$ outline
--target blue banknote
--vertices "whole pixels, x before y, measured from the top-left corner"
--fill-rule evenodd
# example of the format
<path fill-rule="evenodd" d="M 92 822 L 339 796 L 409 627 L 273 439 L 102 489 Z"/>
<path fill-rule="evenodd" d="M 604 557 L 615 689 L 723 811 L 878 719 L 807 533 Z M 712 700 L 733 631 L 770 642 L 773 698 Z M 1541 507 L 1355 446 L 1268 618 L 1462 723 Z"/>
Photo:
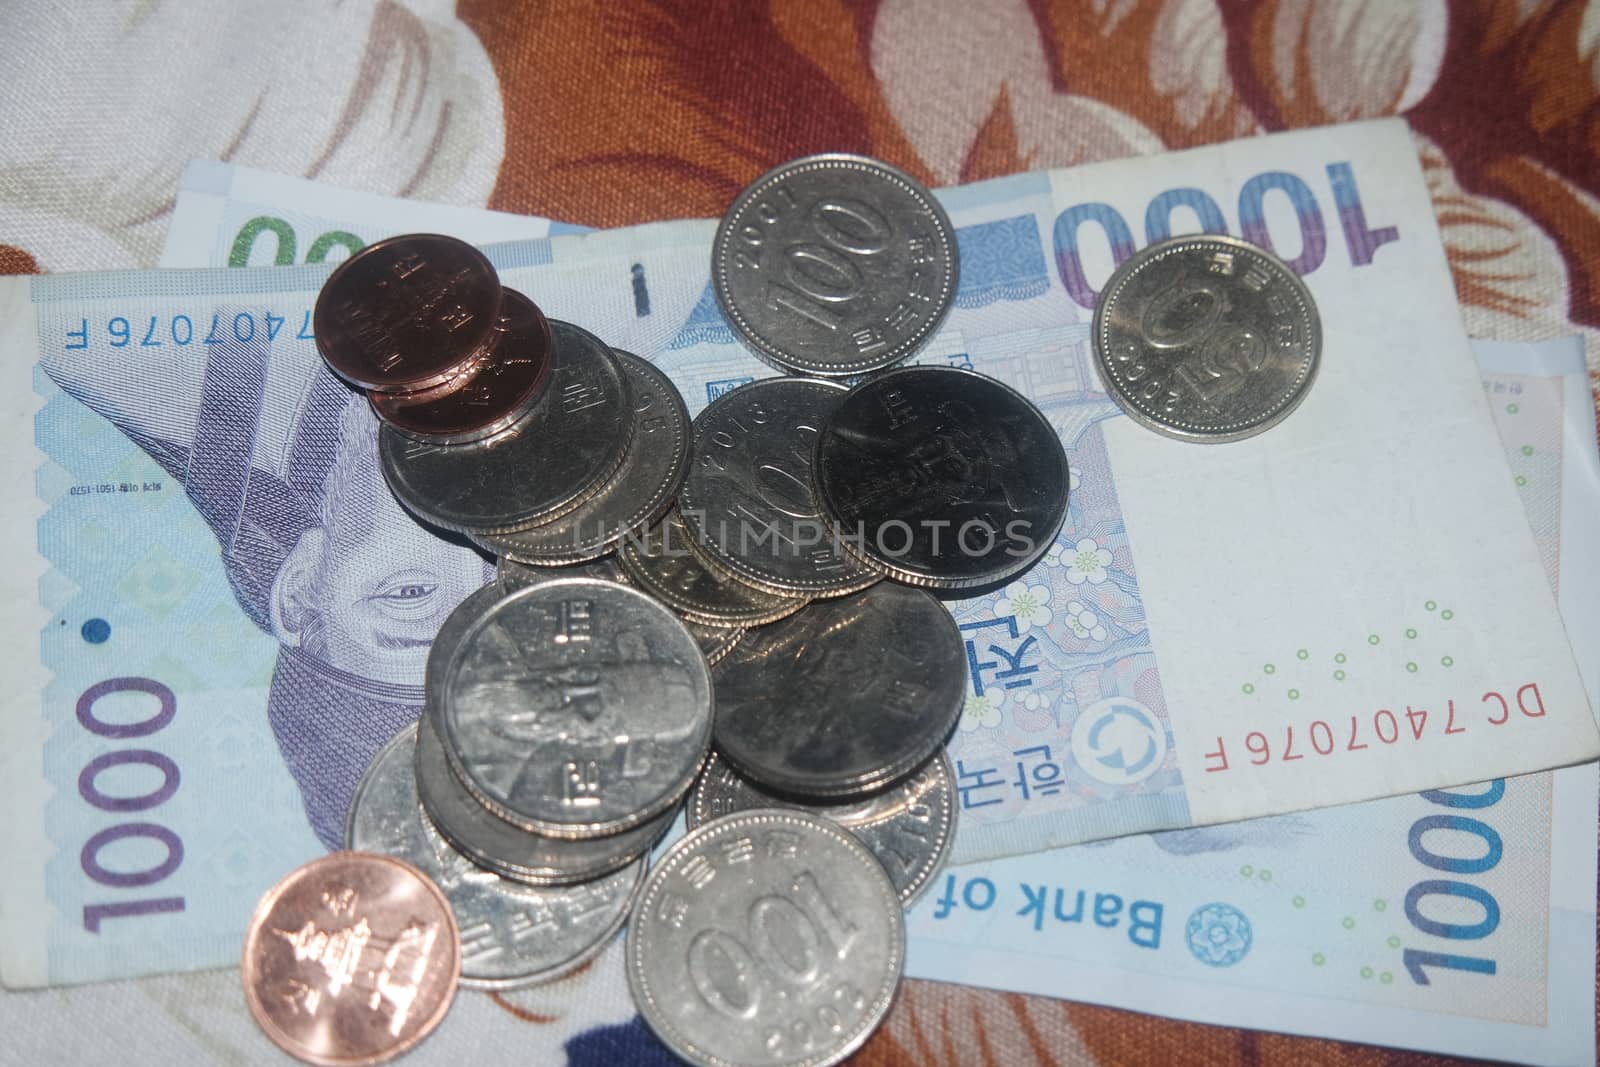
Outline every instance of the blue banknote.
<path fill-rule="evenodd" d="M 1597 772 L 1593 765 L 1296 814 L 1098 842 L 950 869 L 909 914 L 909 975 L 1089 1001 L 1203 1021 L 1543 1064 L 1593 1064 L 1595 1057 L 1595 909 Z M 1510 467 L 1591 688 L 1600 687 L 1600 623 L 1589 603 L 1600 576 L 1600 470 L 1588 376 L 1579 338 L 1535 345 L 1474 343 Z"/>
<path fill-rule="evenodd" d="M 228 964 L 256 897 L 294 863 L 338 844 L 345 808 L 370 755 L 419 710 L 425 653 L 441 620 L 490 573 L 486 558 L 415 523 L 390 496 L 376 467 L 370 409 L 323 368 L 311 338 L 311 309 L 328 264 L 276 268 L 71 275 L 0 282 L 0 364 L 17 377 L 3 408 L 15 508 L 0 527 L 16 563 L 5 580 L 15 606 L 2 617 L 13 683 L 0 704 L 11 864 L 0 876 L 0 970 L 9 986 L 55 984 Z M 1079 214 L 1116 235 L 1111 208 L 1038 173 L 945 193 L 965 258 L 954 310 L 918 361 L 969 367 L 1011 383 L 1035 401 L 1061 434 L 1072 468 L 1071 513 L 1060 537 L 1036 568 L 1002 589 L 951 605 L 966 641 L 969 699 L 950 751 L 962 780 L 958 861 L 1022 854 L 1061 844 L 1448 785 L 1584 757 L 1590 743 L 1560 695 L 1564 638 L 1534 650 L 1553 712 L 1509 720 L 1525 744 L 1497 744 L 1487 731 L 1379 772 L 1328 761 L 1297 773 L 1303 787 L 1214 779 L 1202 760 L 1239 709 L 1172 697 L 1184 642 L 1159 643 L 1150 616 L 1166 595 L 1143 576 L 1167 555 L 1146 547 L 1172 533 L 1128 520 L 1137 478 L 1116 457 L 1121 419 L 1092 372 L 1089 313 L 1072 287 L 1106 272 L 1119 244 L 1078 249 Z M 772 372 L 736 342 L 710 294 L 708 250 L 715 223 L 696 221 L 513 242 L 488 249 L 503 279 L 546 309 L 664 367 L 694 412 L 738 384 Z M 1193 179 L 1245 204 L 1266 159 L 1359 158 L 1380 189 L 1400 130 L 1380 125 L 1328 141 L 1304 133 L 1214 149 Z M 1331 313 L 1367 283 L 1359 272 L 1387 262 L 1349 239 L 1341 262 L 1303 263 Z M 1504 570 L 1537 557 L 1525 523 L 1515 514 Z M 1449 288 L 1436 238 L 1423 229 L 1410 247 Z M 1535 598 L 1501 653 L 1543 625 Z M 1474 394 L 1463 432 L 1494 434 Z M 1413 161 L 1395 179 L 1410 198 L 1422 187 Z M 1351 387 L 1331 369 L 1317 389 L 1334 396 Z M 1368 676 L 1401 668 L 1370 656 Z M 1105 176 L 1105 198 L 1126 182 Z M 1312 406 L 1295 427 L 1317 425 Z"/>

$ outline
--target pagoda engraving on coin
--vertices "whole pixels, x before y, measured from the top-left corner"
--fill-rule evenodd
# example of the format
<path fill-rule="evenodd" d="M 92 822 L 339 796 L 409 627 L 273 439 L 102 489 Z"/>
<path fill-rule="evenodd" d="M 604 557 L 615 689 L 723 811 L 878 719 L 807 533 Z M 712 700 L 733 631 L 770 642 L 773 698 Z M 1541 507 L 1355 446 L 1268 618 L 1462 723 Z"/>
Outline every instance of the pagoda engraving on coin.
<path fill-rule="evenodd" d="M 287 1053 L 313 1064 L 373 1064 L 389 1059 L 416 1045 L 442 1020 L 454 996 L 460 969 L 460 937 L 448 902 L 437 886 L 409 863 L 380 854 L 336 852 L 314 860 L 289 873 L 261 899 L 246 931 L 240 974 L 250 1011 L 267 1036 Z"/>
<path fill-rule="evenodd" d="M 558 837 L 597 837 L 634 827 L 669 809 L 688 790 L 702 763 L 709 743 L 712 701 L 709 671 L 695 640 L 670 610 L 636 590 L 610 582 L 571 577 L 516 590 L 487 605 L 468 625 L 448 661 L 429 660 L 428 695 L 438 694 L 435 723 L 456 774 L 481 803 L 503 819 L 537 833 Z"/>
<path fill-rule="evenodd" d="M 537 397 L 550 372 L 552 339 L 549 324 L 538 307 L 520 293 L 504 289 L 493 331 L 480 352 L 459 376 L 431 389 L 406 393 L 370 392 L 368 400 L 381 420 L 415 438 L 440 444 L 460 444 L 488 439 L 518 421 Z"/>

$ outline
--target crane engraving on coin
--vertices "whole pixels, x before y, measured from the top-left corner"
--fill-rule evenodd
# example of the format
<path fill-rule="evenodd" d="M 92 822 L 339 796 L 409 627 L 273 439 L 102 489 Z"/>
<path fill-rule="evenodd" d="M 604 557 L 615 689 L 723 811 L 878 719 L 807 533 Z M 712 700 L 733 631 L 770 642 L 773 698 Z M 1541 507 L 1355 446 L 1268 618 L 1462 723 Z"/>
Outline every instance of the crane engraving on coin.
<path fill-rule="evenodd" d="M 1149 429 L 1181 440 L 1214 443 L 1236 441 L 1262 432 L 1284 420 L 1307 395 L 1320 362 L 1321 328 L 1315 303 L 1304 283 L 1276 256 L 1247 242 L 1223 235 L 1177 237 L 1142 250 L 1113 272 L 1102 291 L 1093 324 L 1096 365 L 1111 397 L 1131 418 Z"/>
<path fill-rule="evenodd" d="M 1057 431 L 1037 406 L 997 379 L 955 367 L 917 366 L 894 369 L 860 383 L 832 412 L 817 443 L 816 480 L 822 505 L 850 536 L 843 544 L 896 581 L 938 588 L 970 588 L 999 582 L 1029 567 L 1051 545 L 1067 515 L 1069 465 Z"/>
<path fill-rule="evenodd" d="M 959 719 L 967 688 L 965 646 L 956 622 L 944 605 L 928 592 L 895 583 L 881 583 L 853 596 L 820 601 L 785 619 L 753 630 L 720 667 L 715 679 L 717 707 L 714 734 L 718 752 L 746 776 L 769 788 L 816 799 L 862 794 L 912 773 L 942 745 Z"/>
<path fill-rule="evenodd" d="M 791 373 L 844 377 L 885 368 L 907 357 L 930 338 L 952 305 L 959 277 L 955 232 L 940 203 L 919 183 L 894 167 L 863 157 L 838 154 L 802 158 L 782 165 L 756 179 L 735 201 L 718 226 L 712 250 L 712 273 L 716 297 L 726 317 L 761 359 Z"/>

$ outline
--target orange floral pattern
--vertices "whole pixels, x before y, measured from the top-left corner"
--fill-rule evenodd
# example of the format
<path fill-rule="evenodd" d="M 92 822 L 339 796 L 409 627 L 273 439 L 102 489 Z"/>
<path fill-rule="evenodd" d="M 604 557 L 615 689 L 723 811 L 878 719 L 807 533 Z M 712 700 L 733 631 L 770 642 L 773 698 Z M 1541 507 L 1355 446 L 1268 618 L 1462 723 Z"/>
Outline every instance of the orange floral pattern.
<path fill-rule="evenodd" d="M 821 149 L 867 152 L 937 184 L 1206 143 L 1266 131 L 1396 114 L 1409 117 L 1439 196 L 1439 216 L 1472 332 L 1526 340 L 1579 331 L 1589 336 L 1591 366 L 1600 365 L 1600 66 L 1600 21 L 1591 5 L 1534 0 L 1485 0 L 1400 4 L 1387 0 L 904 0 L 620 0 L 601 9 L 566 0 L 527 5 L 462 0 L 457 12 L 482 40 L 503 89 L 507 147 L 490 206 L 608 227 L 670 216 L 715 216 L 744 183 L 784 158 Z"/>

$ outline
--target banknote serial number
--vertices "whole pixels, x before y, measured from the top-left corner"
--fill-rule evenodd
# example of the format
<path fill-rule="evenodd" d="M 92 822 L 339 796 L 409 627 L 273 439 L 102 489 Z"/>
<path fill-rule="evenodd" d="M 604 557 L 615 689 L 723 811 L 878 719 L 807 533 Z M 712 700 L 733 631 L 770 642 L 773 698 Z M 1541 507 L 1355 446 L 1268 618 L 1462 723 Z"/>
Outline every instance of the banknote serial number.
<path fill-rule="evenodd" d="M 214 345 L 229 343 L 270 343 L 277 340 L 287 328 L 295 340 L 314 340 L 311 309 L 305 309 L 298 315 L 283 316 L 267 311 L 191 315 L 180 313 L 168 315 L 114 316 L 94 321 L 82 316 L 75 329 L 64 330 L 63 350 L 79 350 L 103 344 L 113 348 L 136 347 L 142 348 L 185 347 L 195 344 Z"/>
<path fill-rule="evenodd" d="M 1234 770 L 1237 757 L 1254 766 L 1293 761 L 1423 741 L 1428 736 L 1452 736 L 1468 732 L 1475 726 L 1501 727 L 1517 719 L 1541 719 L 1547 713 L 1537 682 L 1530 682 L 1506 693 L 1486 691 L 1475 705 L 1447 698 L 1442 709 L 1407 705 L 1400 711 L 1382 707 L 1369 715 L 1352 714 L 1346 719 L 1316 719 L 1307 724 L 1287 724 L 1267 730 L 1253 730 L 1243 735 L 1239 746 L 1231 754 L 1227 737 L 1217 735 L 1214 750 L 1203 754 L 1206 774 Z"/>

